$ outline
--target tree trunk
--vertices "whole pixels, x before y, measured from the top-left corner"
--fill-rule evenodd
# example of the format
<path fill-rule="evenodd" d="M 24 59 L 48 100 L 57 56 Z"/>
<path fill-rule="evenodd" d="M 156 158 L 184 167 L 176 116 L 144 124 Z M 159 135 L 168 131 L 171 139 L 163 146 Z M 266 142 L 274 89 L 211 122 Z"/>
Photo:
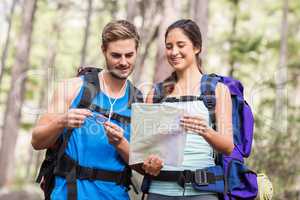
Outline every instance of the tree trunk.
<path fill-rule="evenodd" d="M 61 19 L 65 19 L 65 15 L 67 7 L 63 3 L 58 3 L 56 11 L 57 15 L 51 27 L 51 33 L 55 34 L 54 38 L 49 39 L 48 44 L 48 52 L 46 56 L 43 61 L 43 72 L 44 70 L 42 87 L 40 89 L 40 93 L 41 93 L 38 105 L 41 114 L 42 111 L 43 113 L 43 109 L 47 109 L 47 105 L 49 97 L 47 91 L 51 91 L 50 83 L 54 82 L 54 77 L 56 69 L 55 68 L 55 64 L 58 47 L 59 42 L 61 37 L 61 29 L 64 23 Z M 30 181 L 34 181 L 41 163 L 44 153 L 43 151 L 34 151 L 30 145 L 29 151 L 32 156 L 28 161 L 27 167 L 26 180 Z M 32 171 L 32 165 L 33 167 L 33 174 Z M 36 122 L 37 120 L 39 118 L 36 118 Z"/>
<path fill-rule="evenodd" d="M 141 80 L 146 81 L 150 81 L 150 80 L 145 80 L 149 78 L 150 77 L 144 77 L 146 72 L 147 76 L 148 76 L 149 72 L 144 68 L 145 62 L 146 59 L 149 53 L 149 49 L 158 35 L 158 27 L 162 18 L 162 16 L 156 13 L 160 13 L 160 12 L 162 8 L 157 0 L 149 1 L 144 0 L 139 4 L 141 16 L 142 16 L 142 25 L 139 29 L 140 37 L 141 37 L 139 50 L 136 63 L 135 68 L 133 75 L 133 82 L 138 85 L 140 84 Z M 152 78 L 151 78 L 151 82 L 152 82 Z"/>
<path fill-rule="evenodd" d="M 22 18 L 22 22 L 20 34 L 18 39 L 16 56 L 14 66 L 13 64 L 12 73 L 11 86 L 9 91 L 5 114 L 3 130 L 2 141 L 2 145 L 0 151 L 0 187 L 4 186 L 4 185 L 10 181 L 11 177 L 7 176 L 9 171 L 13 165 L 15 149 L 19 128 L 21 115 L 21 110 L 23 102 L 25 89 L 26 73 L 29 67 L 29 56 L 31 45 L 31 39 L 33 28 L 34 16 L 36 9 L 37 0 L 27 0 L 23 2 Z"/>
<path fill-rule="evenodd" d="M 288 74 L 287 67 L 287 43 L 288 25 L 288 21 L 287 17 L 288 13 L 288 0 L 283 0 L 283 11 L 281 29 L 280 52 L 279 64 L 278 64 L 275 76 L 276 91 L 274 117 L 274 125 L 277 131 L 284 133 L 287 129 L 287 102 L 288 95 L 287 88 L 287 72 Z"/>
<path fill-rule="evenodd" d="M 209 1 L 207 0 L 190 0 L 190 8 L 189 10 L 191 19 L 192 19 L 197 23 L 200 28 L 201 33 L 202 37 L 202 47 L 201 58 L 204 59 L 205 59 L 207 53 L 208 43 L 207 45 L 208 38 L 207 40 L 208 30 L 208 25 L 209 5 Z"/>
<path fill-rule="evenodd" d="M 163 2 L 163 17 L 161 23 L 159 27 L 157 45 L 157 49 L 156 60 L 155 69 L 154 82 L 161 82 L 171 74 L 173 70 L 169 64 L 168 64 L 166 59 L 165 56 L 165 39 L 164 37 L 167 27 L 177 20 L 180 16 L 180 0 L 166 0 L 164 1 Z"/>
<path fill-rule="evenodd" d="M 232 0 L 233 6 L 233 15 L 232 24 L 232 28 L 229 40 L 231 47 L 230 47 L 231 49 L 229 55 L 229 64 L 230 68 L 228 73 L 230 77 L 234 75 L 234 69 L 235 71 L 234 65 L 235 67 L 235 62 L 234 58 L 231 54 L 232 49 L 233 47 L 236 34 L 237 21 L 239 9 L 239 0 L 234 0 L 233 2 Z"/>
<path fill-rule="evenodd" d="M 84 65 L 85 63 L 86 58 L 86 54 L 88 43 L 89 36 L 90 24 L 92 12 L 93 4 L 93 0 L 88 0 L 88 6 L 86 18 L 86 25 L 84 35 L 84 40 L 81 52 L 81 57 L 80 66 Z"/>
<path fill-rule="evenodd" d="M 7 18 L 8 27 L 7 31 L 6 38 L 4 45 L 4 47 L 2 53 L 0 67 L 0 86 L 2 81 L 4 70 L 6 65 L 6 61 L 7 57 L 8 49 L 10 42 L 10 34 L 11 30 L 12 20 L 14 13 L 15 7 L 17 3 L 18 0 L 13 0 L 11 7 L 10 12 Z"/>
<path fill-rule="evenodd" d="M 137 12 L 137 2 L 134 0 L 127 0 L 127 15 L 126 19 L 131 22 L 133 23 Z"/>

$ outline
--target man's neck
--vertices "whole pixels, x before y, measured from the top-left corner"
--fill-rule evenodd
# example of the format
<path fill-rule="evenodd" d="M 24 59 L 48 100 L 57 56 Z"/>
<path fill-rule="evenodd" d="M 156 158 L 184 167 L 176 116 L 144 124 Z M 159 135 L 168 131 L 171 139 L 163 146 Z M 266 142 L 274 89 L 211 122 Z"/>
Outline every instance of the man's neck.
<path fill-rule="evenodd" d="M 101 71 L 103 72 L 99 73 L 100 86 L 103 91 L 104 88 L 104 90 L 107 94 L 108 95 L 112 97 L 118 97 L 123 95 L 123 93 L 121 90 L 124 88 L 124 84 L 126 84 L 126 80 L 128 79 L 120 79 L 116 78 L 110 74 L 110 73 L 106 71 Z M 121 92 L 122 94 L 120 94 Z"/>

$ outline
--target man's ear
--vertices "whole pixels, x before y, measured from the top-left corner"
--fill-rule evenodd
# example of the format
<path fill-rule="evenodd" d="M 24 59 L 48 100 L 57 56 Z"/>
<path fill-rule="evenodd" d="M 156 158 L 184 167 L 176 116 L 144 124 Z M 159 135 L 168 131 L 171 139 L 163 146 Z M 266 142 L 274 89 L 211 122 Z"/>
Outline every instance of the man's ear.
<path fill-rule="evenodd" d="M 106 52 L 106 48 L 102 45 L 101 44 L 101 49 L 103 54 L 107 53 Z"/>

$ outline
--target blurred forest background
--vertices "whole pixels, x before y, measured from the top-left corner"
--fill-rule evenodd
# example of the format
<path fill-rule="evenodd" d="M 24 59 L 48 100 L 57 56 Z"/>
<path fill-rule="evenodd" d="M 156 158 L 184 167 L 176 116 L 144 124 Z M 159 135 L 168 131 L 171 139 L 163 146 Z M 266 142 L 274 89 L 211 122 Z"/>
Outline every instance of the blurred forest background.
<path fill-rule="evenodd" d="M 75 76 L 77 69 L 80 65 L 92 65 L 103 67 L 104 59 L 100 50 L 102 29 L 105 24 L 116 19 L 127 19 L 137 26 L 142 39 L 134 75 L 130 78 L 139 86 L 143 83 L 157 82 L 168 76 L 170 69 L 164 58 L 164 32 L 169 24 L 180 18 L 192 18 L 200 25 L 204 40 L 203 65 L 205 72 L 233 76 L 241 80 L 245 87 L 245 95 L 255 114 L 255 137 L 252 154 L 247 162 L 255 171 L 266 173 L 270 178 L 274 186 L 274 199 L 300 199 L 300 163 L 299 159 L 300 141 L 300 0 L 220 0 L 216 1 L 202 0 L 113 0 L 0 0 L 0 7 L 0 119 L 1 135 L 0 150 L 0 199 L 41 199 L 41 191 L 34 181 L 44 153 L 33 150 L 30 143 L 32 128 L 40 113 L 44 112 L 47 104 L 50 100 L 52 89 L 60 80 Z"/>

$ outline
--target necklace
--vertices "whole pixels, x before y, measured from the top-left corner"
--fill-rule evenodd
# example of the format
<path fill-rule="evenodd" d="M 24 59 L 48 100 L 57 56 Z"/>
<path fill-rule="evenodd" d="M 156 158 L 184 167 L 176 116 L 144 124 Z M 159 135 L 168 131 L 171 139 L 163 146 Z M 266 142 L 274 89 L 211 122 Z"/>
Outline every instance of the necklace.
<path fill-rule="evenodd" d="M 116 102 L 119 98 L 114 98 L 113 103 L 109 95 L 108 94 L 108 90 L 107 90 L 108 88 L 103 75 L 101 72 L 101 78 L 103 81 L 103 88 L 105 91 L 107 95 L 109 101 L 110 107 L 109 116 L 108 121 L 110 121 L 113 111 L 113 107 Z M 122 93 L 125 87 L 126 89 L 127 83 L 127 79 L 126 79 L 122 87 L 118 93 L 118 97 L 121 93 L 121 91 Z"/>

